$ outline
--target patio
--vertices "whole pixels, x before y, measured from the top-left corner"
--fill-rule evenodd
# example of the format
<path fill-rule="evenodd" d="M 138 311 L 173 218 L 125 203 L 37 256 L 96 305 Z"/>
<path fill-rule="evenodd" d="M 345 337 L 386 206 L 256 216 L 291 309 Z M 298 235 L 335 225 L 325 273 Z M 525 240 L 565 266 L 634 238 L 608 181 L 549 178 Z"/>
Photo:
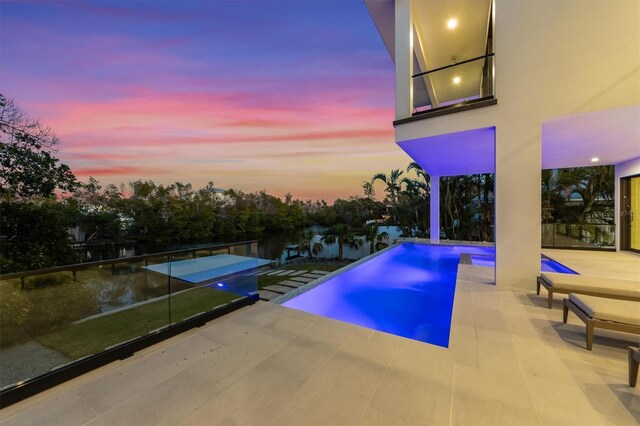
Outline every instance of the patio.
<path fill-rule="evenodd" d="M 584 325 L 572 315 L 567 325 L 562 323 L 561 297 L 556 299 L 553 310 L 546 309 L 546 295 L 536 296 L 534 281 L 529 292 L 504 290 L 491 285 L 493 272 L 485 268 L 460 264 L 449 348 L 445 349 L 262 302 L 240 310 L 144 350 L 127 359 L 115 362 L 0 411 L 1 425 L 40 424 L 368 424 L 636 424 L 640 422 L 640 390 L 628 387 L 626 345 L 639 343 L 632 337 L 598 330 L 592 353 L 584 349 Z M 631 278 L 640 271 L 640 257 L 634 254 L 544 250 L 547 255 L 580 272 Z"/>

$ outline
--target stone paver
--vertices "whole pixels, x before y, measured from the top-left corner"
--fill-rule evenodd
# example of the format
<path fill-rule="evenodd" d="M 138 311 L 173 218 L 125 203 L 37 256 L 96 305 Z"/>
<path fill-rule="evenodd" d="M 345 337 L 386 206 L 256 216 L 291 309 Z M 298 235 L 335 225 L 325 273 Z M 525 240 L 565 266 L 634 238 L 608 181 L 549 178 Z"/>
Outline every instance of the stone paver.
<path fill-rule="evenodd" d="M 309 273 L 300 276 L 304 278 L 309 278 L 314 279 L 314 280 L 322 277 L 323 276 Z"/>
<path fill-rule="evenodd" d="M 264 287 L 264 289 L 275 292 L 282 293 L 282 294 L 287 293 L 287 292 L 292 290 L 292 287 L 277 284 L 275 285 L 271 285 Z"/>
<path fill-rule="evenodd" d="M 329 271 L 322 271 L 318 270 L 314 270 L 310 272 L 313 274 L 320 275 L 326 275 L 330 273 Z"/>
<path fill-rule="evenodd" d="M 266 275 L 270 276 L 277 275 L 285 271 L 283 270 L 276 270 L 271 272 L 266 274 Z"/>
<path fill-rule="evenodd" d="M 293 281 L 297 281 L 303 283 L 308 283 L 316 279 L 317 278 L 309 278 L 297 276 L 295 277 L 289 277 L 288 280 Z"/>
<path fill-rule="evenodd" d="M 296 271 L 290 276 L 296 276 L 301 275 L 309 272 L 304 270 L 298 270 L 300 271 Z"/>
<path fill-rule="evenodd" d="M 259 296 L 261 300 L 264 300 L 268 301 L 273 299 L 282 295 L 282 294 L 267 290 L 259 290 Z"/>
<path fill-rule="evenodd" d="M 290 287 L 297 288 L 305 284 L 305 283 L 300 282 L 296 281 L 285 280 L 278 283 L 280 285 L 288 286 Z"/>

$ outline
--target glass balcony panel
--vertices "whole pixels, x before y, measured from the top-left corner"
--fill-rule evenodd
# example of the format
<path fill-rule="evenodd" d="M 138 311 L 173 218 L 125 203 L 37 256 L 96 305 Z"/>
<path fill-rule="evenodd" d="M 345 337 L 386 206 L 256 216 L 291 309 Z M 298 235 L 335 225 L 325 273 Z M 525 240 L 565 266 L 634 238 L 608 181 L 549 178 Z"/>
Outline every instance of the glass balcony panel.
<path fill-rule="evenodd" d="M 113 346 L 144 335 L 169 325 L 169 314 L 167 300 L 168 281 L 145 270 L 142 262 L 114 262 L 116 263 L 89 267 L 72 271 L 32 276 L 0 282 L 1 324 L 0 353 L 2 377 L 1 386 L 7 386 L 44 374 L 52 369 L 87 356 L 95 354 Z"/>
<path fill-rule="evenodd" d="M 415 114 L 427 112 L 436 108 L 452 107 L 454 105 L 465 104 L 476 100 L 493 97 L 494 56 L 487 56 L 474 59 L 470 61 L 418 75 L 413 77 L 414 102 L 413 110 Z"/>
<path fill-rule="evenodd" d="M 257 295 L 257 243 L 243 243 L 234 245 L 199 249 L 178 253 L 178 258 L 170 254 L 157 255 L 72 266 L 61 272 L 29 275 L 28 270 L 23 277 L 0 280 L 0 388 L 9 387 L 44 374 L 56 368 L 160 330 L 198 314 L 213 310 L 244 297 Z M 204 276 L 197 276 L 199 269 L 192 266 L 205 261 Z"/>
<path fill-rule="evenodd" d="M 615 249 L 615 225 L 607 224 L 577 224 L 555 223 L 542 224 L 542 247 L 572 248 L 586 248 Z"/>
<path fill-rule="evenodd" d="M 191 264 L 182 262 L 179 266 L 172 262 L 172 269 L 174 273 L 171 279 L 171 320 L 174 324 L 195 316 L 217 309 L 239 299 L 256 294 L 258 281 L 256 273 L 258 267 L 257 250 L 257 243 L 254 248 L 256 255 L 252 253 L 252 244 L 243 243 L 217 250 L 211 250 L 209 255 L 199 257 Z"/>

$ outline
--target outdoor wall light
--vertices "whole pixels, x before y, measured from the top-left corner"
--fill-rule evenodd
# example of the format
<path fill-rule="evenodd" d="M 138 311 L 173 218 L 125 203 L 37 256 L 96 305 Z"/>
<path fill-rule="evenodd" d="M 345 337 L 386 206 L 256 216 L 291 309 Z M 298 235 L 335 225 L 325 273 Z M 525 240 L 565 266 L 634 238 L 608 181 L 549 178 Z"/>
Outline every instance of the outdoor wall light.
<path fill-rule="evenodd" d="M 453 84 L 457 85 L 460 84 L 461 80 L 462 79 L 458 76 L 455 76 L 452 80 Z"/>
<path fill-rule="evenodd" d="M 458 25 L 458 21 L 456 18 L 452 18 L 447 21 L 447 28 L 450 29 L 455 29 Z"/>
<path fill-rule="evenodd" d="M 595 163 L 599 161 L 599 158 L 597 157 L 593 157 L 592 159 L 591 157 L 591 162 Z"/>

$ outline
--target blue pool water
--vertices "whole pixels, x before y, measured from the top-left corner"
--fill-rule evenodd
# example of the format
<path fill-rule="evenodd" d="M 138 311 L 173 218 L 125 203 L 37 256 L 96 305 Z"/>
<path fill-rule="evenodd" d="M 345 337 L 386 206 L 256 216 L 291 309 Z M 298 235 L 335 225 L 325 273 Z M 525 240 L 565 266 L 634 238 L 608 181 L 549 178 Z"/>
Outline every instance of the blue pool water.
<path fill-rule="evenodd" d="M 312 289 L 284 303 L 288 307 L 417 340 L 448 347 L 457 269 L 461 253 L 480 254 L 492 254 L 493 248 L 462 246 L 441 246 L 403 243 L 356 267 L 332 278 Z"/>
<path fill-rule="evenodd" d="M 542 254 L 541 261 L 541 272 L 552 272 L 570 274 L 578 274 L 577 272 L 558 262 Z M 472 264 L 478 266 L 482 266 L 495 267 L 495 255 L 493 252 L 492 254 L 472 255 Z"/>

